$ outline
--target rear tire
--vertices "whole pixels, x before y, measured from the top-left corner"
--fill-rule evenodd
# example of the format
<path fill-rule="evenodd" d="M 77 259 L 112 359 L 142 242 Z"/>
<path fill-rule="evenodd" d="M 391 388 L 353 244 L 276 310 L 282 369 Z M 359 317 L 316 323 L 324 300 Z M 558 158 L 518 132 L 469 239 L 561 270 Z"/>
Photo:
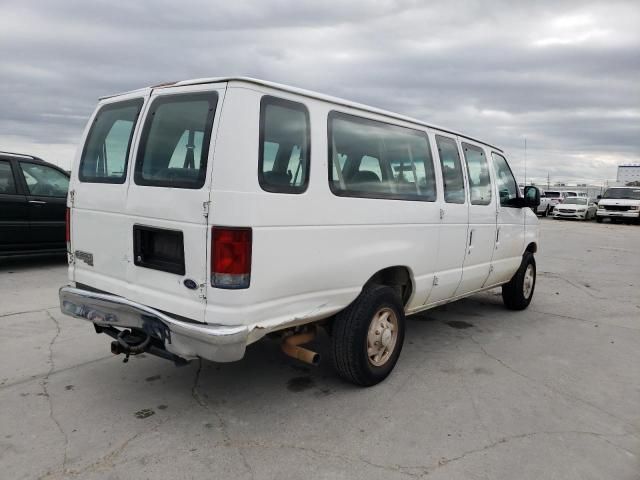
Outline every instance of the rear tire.
<path fill-rule="evenodd" d="M 372 386 L 384 380 L 392 371 L 400 354 L 404 340 L 405 326 L 404 308 L 395 290 L 386 286 L 375 285 L 364 290 L 351 305 L 336 315 L 332 327 L 332 353 L 334 368 L 343 379 L 361 386 Z"/>
<path fill-rule="evenodd" d="M 531 252 L 526 252 L 519 268 L 510 281 L 502 286 L 502 296 L 504 304 L 509 310 L 523 310 L 527 308 L 532 299 L 535 288 L 536 274 L 536 265 L 534 257 Z"/>
<path fill-rule="evenodd" d="M 549 214 L 549 206 L 547 205 L 543 213 L 542 212 L 542 217 L 547 217 Z"/>

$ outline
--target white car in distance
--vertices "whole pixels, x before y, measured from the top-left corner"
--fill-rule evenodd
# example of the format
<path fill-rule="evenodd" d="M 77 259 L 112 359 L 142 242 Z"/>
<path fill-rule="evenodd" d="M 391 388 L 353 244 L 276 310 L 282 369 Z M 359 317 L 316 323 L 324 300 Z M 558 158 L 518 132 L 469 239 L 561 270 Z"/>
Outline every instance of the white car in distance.
<path fill-rule="evenodd" d="M 553 213 L 553 218 L 569 218 L 581 220 L 589 220 L 595 218 L 597 209 L 597 207 L 593 200 L 588 197 L 574 196 L 565 198 L 563 202 L 554 208 Z"/>

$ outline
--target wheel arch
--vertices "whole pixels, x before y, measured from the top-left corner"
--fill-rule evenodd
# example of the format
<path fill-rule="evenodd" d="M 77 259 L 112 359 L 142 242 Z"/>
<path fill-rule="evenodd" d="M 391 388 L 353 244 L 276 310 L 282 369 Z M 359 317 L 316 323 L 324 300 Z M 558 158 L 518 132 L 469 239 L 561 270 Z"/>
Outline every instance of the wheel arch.
<path fill-rule="evenodd" d="M 403 305 L 406 307 L 409 303 L 415 291 L 415 282 L 411 271 L 407 266 L 399 265 L 384 268 L 378 271 L 371 276 L 363 286 L 363 290 L 372 285 L 383 285 L 388 286 L 394 289 L 402 300 Z"/>
<path fill-rule="evenodd" d="M 524 253 L 536 253 L 538 249 L 537 242 L 530 242 L 527 246 Z"/>

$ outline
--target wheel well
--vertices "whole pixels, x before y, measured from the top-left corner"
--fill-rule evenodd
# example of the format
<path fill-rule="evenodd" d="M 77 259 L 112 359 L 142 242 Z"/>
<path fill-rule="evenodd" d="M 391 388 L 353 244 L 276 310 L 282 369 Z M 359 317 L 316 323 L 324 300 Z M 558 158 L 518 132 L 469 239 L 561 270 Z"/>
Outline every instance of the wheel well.
<path fill-rule="evenodd" d="M 531 243 L 530 242 L 525 251 L 525 252 L 536 253 L 537 251 L 537 244 L 534 242 Z"/>
<path fill-rule="evenodd" d="M 413 293 L 413 284 L 410 273 L 408 268 L 404 266 L 393 266 L 381 270 L 375 273 L 365 284 L 364 289 L 370 285 L 385 285 L 394 288 L 402 300 L 403 304 L 406 306 Z"/>

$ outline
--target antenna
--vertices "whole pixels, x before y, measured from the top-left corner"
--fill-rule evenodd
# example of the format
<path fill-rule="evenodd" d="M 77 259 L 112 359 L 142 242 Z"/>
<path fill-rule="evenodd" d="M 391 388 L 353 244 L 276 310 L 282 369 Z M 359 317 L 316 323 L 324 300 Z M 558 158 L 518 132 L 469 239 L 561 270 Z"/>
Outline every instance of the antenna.
<path fill-rule="evenodd" d="M 527 140 L 525 136 L 524 141 L 524 153 L 525 157 L 524 166 L 524 181 L 525 187 L 527 184 Z"/>

